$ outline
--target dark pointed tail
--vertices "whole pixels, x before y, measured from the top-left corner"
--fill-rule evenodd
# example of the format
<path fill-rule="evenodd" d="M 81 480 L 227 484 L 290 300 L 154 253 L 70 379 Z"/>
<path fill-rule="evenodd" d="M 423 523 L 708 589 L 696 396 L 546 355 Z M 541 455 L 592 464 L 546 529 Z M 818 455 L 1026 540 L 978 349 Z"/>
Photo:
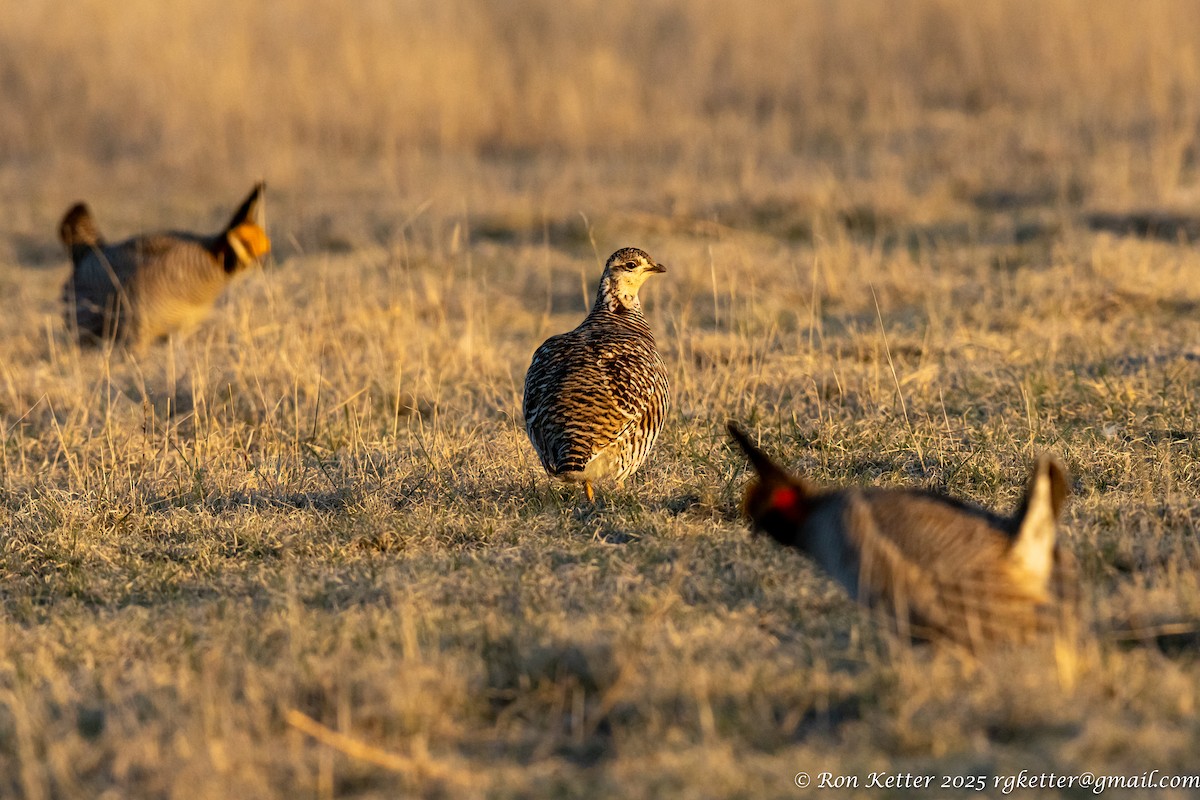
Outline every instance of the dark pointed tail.
<path fill-rule="evenodd" d="M 72 206 L 65 214 L 60 224 L 59 233 L 61 239 L 72 259 L 76 264 L 88 252 L 103 245 L 103 241 L 90 210 L 86 203 L 80 202 Z"/>

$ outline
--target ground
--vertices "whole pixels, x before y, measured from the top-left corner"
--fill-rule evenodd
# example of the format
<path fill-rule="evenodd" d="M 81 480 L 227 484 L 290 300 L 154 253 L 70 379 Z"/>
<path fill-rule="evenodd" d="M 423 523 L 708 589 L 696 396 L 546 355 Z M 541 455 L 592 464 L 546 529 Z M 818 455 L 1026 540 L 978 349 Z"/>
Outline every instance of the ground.
<path fill-rule="evenodd" d="M 528 0 L 486 11 L 464 3 L 369 7 L 335 18 L 264 5 L 215 21 L 198 3 L 146 4 L 136 30 L 100 3 L 82 3 L 69 21 L 32 2 L 0 26 L 0 99 L 25 111 L 0 121 L 0 434 L 0 796 L 115 797 L 805 796 L 796 778 L 847 784 L 836 797 L 912 796 L 919 779 L 953 791 L 980 779 L 994 795 L 1017 774 L 1196 775 L 1200 738 L 1200 542 L 1197 538 L 1200 257 L 1196 252 L 1200 84 L 1190 3 L 1149 3 L 1135 31 L 1117 3 L 987 4 L 780 3 L 738 16 L 717 3 L 585 4 L 571 12 Z M 821 485 L 926 486 L 1005 511 L 1015 506 L 1036 453 L 1055 452 L 1072 475 L 1061 541 L 1081 564 L 1084 634 L 1069 646 L 984 656 L 898 642 L 799 555 L 751 536 L 737 509 L 748 467 L 723 434 L 726 420 L 739 419 L 772 455 Z M 608 253 L 637 245 L 668 266 L 641 294 L 671 378 L 674 409 L 646 466 L 596 510 L 542 474 L 520 420 L 522 376 L 538 343 L 582 319 Z M 200 328 L 140 355 L 78 349 L 62 330 L 57 299 L 68 266 L 54 237 L 61 212 L 86 198 L 110 239 L 158 227 L 215 231 L 257 179 L 266 178 L 272 257 L 232 287 Z"/>

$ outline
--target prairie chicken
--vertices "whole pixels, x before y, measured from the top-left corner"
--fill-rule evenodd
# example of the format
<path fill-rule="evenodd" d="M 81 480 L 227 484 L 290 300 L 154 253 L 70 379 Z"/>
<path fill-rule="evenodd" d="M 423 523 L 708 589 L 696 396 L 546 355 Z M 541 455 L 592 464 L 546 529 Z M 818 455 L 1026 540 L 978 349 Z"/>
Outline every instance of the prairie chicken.
<path fill-rule="evenodd" d="M 527 432 L 547 474 L 565 481 L 582 483 L 589 502 L 595 502 L 593 484 L 609 480 L 619 485 L 643 463 L 662 427 L 670 405 L 668 376 L 639 303 L 638 291 L 649 275 L 667 271 L 639 248 L 626 248 L 616 251 L 606 262 L 592 310 L 575 330 L 548 338 L 535 352 L 524 385 L 524 416 Z"/>
<path fill-rule="evenodd" d="M 1056 543 L 1056 525 L 1068 491 L 1064 471 L 1056 461 L 1044 455 L 1036 461 L 1023 502 L 1010 518 L 946 496 L 919 490 L 856 488 L 821 491 L 802 478 L 792 476 L 752 444 L 746 434 L 731 422 L 727 429 L 748 456 L 758 476 L 745 493 L 743 510 L 756 530 L 767 533 L 779 543 L 803 551 L 863 604 L 890 610 L 901 633 L 929 639 L 946 638 L 975 649 L 1000 641 L 1022 641 L 1059 630 L 1075 597 L 1074 562 Z"/>
<path fill-rule="evenodd" d="M 82 343 L 115 340 L 138 349 L 202 320 L 232 277 L 270 251 L 270 241 L 256 217 L 265 186 L 259 182 L 238 209 L 224 230 L 211 236 L 174 232 L 137 236 L 115 244 L 105 243 L 86 204 L 80 202 L 68 210 L 60 225 L 60 235 L 73 263 L 73 270 L 63 289 L 64 312 L 68 327 L 76 331 Z"/>

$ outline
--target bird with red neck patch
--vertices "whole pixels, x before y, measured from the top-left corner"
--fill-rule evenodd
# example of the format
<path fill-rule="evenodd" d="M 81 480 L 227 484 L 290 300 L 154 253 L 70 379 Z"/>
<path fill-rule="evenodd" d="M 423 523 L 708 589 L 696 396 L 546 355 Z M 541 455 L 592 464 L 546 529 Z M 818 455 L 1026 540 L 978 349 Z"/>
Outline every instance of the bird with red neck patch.
<path fill-rule="evenodd" d="M 756 474 L 744 494 L 742 509 L 753 529 L 805 554 L 857 599 L 869 607 L 886 609 L 899 631 L 921 638 L 952 640 L 973 650 L 1001 641 L 1027 641 L 1043 634 L 1063 631 L 1073 614 L 1076 595 L 1074 561 L 1056 542 L 1057 527 L 1068 488 L 1064 471 L 1052 457 L 1039 458 L 1030 477 L 1025 498 L 1012 515 L 1005 516 L 945 495 L 922 490 L 864 487 L 824 490 L 789 472 L 763 453 L 737 425 L 729 422 L 728 431 L 748 457 Z"/>

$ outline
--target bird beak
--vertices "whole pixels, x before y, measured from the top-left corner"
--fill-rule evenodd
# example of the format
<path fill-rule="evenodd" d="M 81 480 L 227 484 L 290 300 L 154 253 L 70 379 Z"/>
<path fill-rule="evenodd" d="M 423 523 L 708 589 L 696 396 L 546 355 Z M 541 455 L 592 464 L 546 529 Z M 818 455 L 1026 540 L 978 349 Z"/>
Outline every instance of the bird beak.
<path fill-rule="evenodd" d="M 667 268 L 663 265 L 655 262 L 652 262 L 646 269 L 647 272 L 656 273 L 663 273 L 667 272 Z"/>

